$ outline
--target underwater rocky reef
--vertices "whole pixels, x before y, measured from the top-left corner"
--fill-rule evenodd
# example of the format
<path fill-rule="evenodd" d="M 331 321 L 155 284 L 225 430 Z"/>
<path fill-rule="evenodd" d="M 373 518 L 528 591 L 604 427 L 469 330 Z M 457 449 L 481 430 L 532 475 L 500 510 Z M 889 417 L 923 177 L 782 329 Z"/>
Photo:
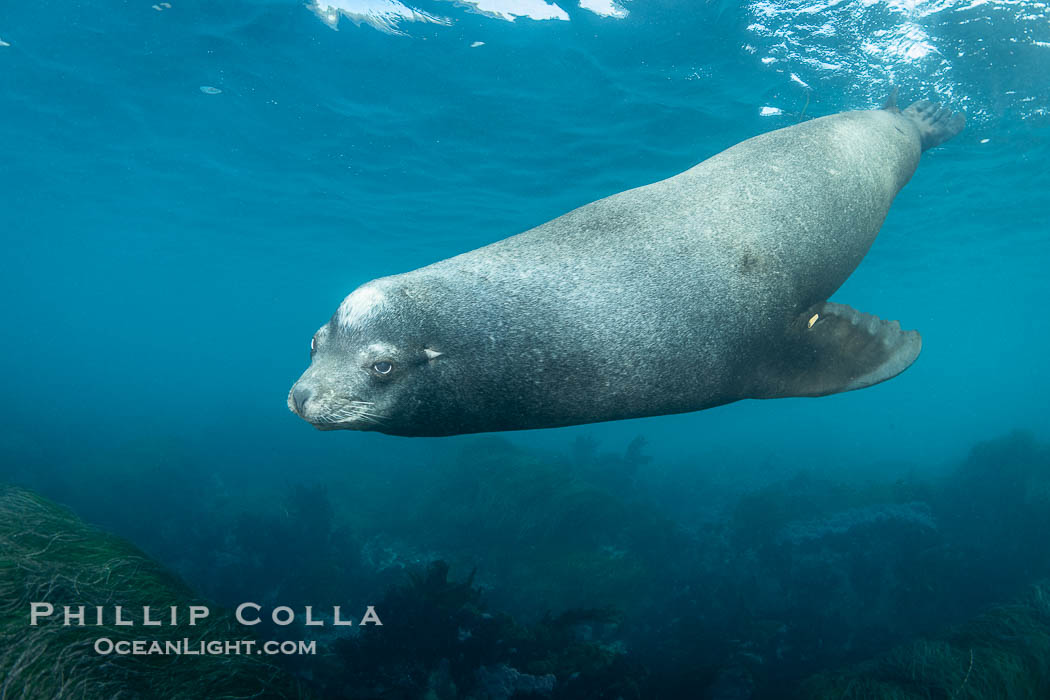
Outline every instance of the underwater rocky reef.
<path fill-rule="evenodd" d="M 229 613 L 215 609 L 180 580 L 128 542 L 87 525 L 68 510 L 24 489 L 0 485 L 0 698 L 180 698 L 231 697 L 308 698 L 291 675 L 262 657 L 248 654 L 180 656 L 155 654 L 117 654 L 99 650 L 98 639 L 113 644 L 136 641 L 145 646 L 184 642 L 189 649 L 212 640 L 253 640 L 246 628 L 236 625 Z M 191 605 L 209 609 L 209 614 L 188 626 Z M 144 624 L 145 606 L 154 606 L 156 626 Z M 172 605 L 183 622 L 177 626 L 166 624 Z M 68 604 L 79 617 L 68 621 L 60 609 Z M 117 615 L 129 625 L 116 625 Z"/>
<path fill-rule="evenodd" d="M 800 695 L 808 700 L 924 700 L 931 698 L 982 700 L 989 698 L 1050 698 L 1050 581 L 1042 581 L 1016 601 L 995 606 L 969 621 L 931 639 L 920 639 L 901 646 L 877 658 L 846 669 L 818 674 L 803 683 Z"/>
<path fill-rule="evenodd" d="M 267 638 L 318 639 L 319 655 L 281 658 L 281 671 L 251 672 L 255 681 L 291 676 L 320 698 L 629 698 L 927 698 L 1046 697 L 1049 639 L 1045 534 L 1050 526 L 1050 448 L 1022 432 L 976 445 L 965 460 L 939 472 L 917 469 L 908 477 L 850 479 L 804 470 L 733 494 L 700 483 L 694 511 L 667 507 L 665 487 L 642 439 L 615 454 L 581 439 L 563 453 L 526 449 L 499 438 L 479 437 L 412 473 L 412 491 L 397 488 L 398 474 L 353 483 L 369 499 L 346 499 L 342 483 L 290 483 L 268 494 L 218 488 L 222 466 L 180 461 L 171 446 L 136 445 L 124 460 L 151 463 L 150 477 L 137 480 L 128 461 L 113 458 L 111 471 L 94 468 L 95 488 L 79 493 L 35 471 L 33 487 L 63 500 L 87 518 L 131 539 L 209 598 L 229 607 L 247 599 L 266 605 L 375 604 L 384 625 L 340 630 L 262 624 L 254 633 Z M 118 588 L 132 601 L 166 596 L 182 601 L 196 595 L 132 547 L 86 526 L 70 514 L 23 490 L 7 488 L 2 503 L 6 570 L 22 571 L 7 552 L 45 550 L 50 532 L 68 531 L 92 545 L 51 549 L 34 582 L 17 579 L 19 601 L 47 581 L 90 582 L 104 562 L 139 556 L 134 575 Z M 5 635 L 23 649 L 47 641 L 21 632 L 25 609 L 8 607 Z M 108 689 L 136 676 L 114 666 Z M 159 668 L 156 684 L 173 683 L 175 670 Z M 21 678 L 34 682 L 41 670 L 17 668 Z M 14 659 L 5 640 L 3 664 Z"/>

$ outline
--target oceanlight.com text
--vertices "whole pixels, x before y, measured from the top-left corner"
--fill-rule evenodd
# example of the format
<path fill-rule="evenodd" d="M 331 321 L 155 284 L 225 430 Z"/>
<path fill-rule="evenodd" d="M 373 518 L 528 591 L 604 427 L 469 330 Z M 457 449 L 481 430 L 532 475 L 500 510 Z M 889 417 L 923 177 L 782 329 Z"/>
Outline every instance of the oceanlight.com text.
<path fill-rule="evenodd" d="M 113 640 L 102 636 L 94 642 L 94 651 L 101 655 L 183 655 L 187 656 L 208 655 L 229 655 L 252 654 L 279 655 L 316 655 L 316 641 L 271 641 L 259 642 L 255 640 L 191 640 L 187 638 L 180 640 Z"/>

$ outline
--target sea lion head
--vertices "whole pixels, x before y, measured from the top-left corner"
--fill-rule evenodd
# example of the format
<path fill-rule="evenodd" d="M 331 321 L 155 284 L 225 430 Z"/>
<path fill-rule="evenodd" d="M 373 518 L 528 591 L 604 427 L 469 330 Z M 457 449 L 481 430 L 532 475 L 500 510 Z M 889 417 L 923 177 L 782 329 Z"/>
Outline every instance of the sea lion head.
<path fill-rule="evenodd" d="M 427 427 L 442 420 L 434 415 L 447 401 L 442 390 L 441 365 L 446 359 L 440 343 L 435 341 L 425 314 L 406 286 L 391 278 L 383 278 L 363 285 L 347 296 L 331 319 L 316 332 L 311 341 L 311 364 L 290 390 L 287 401 L 290 410 L 321 430 L 370 430 L 403 435 L 430 434 L 434 429 Z"/>

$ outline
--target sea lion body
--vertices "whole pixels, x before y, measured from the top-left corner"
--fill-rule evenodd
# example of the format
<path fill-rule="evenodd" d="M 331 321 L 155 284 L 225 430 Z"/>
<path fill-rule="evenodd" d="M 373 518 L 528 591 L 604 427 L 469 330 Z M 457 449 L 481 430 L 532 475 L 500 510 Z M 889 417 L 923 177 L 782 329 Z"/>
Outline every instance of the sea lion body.
<path fill-rule="evenodd" d="M 826 301 L 852 273 L 871 246 L 893 200 L 915 171 L 921 151 L 959 131 L 961 120 L 922 102 L 902 112 L 893 108 L 836 114 L 750 138 L 671 178 L 595 201 L 528 231 L 420 269 L 372 281 L 352 293 L 315 339 L 314 362 L 288 396 L 291 409 L 319 427 L 369 429 L 402 435 L 435 435 L 548 427 L 699 410 L 741 399 L 821 395 L 868 386 L 896 375 L 914 361 L 922 344 L 917 333 Z M 378 362 L 392 365 L 386 375 L 374 370 Z"/>

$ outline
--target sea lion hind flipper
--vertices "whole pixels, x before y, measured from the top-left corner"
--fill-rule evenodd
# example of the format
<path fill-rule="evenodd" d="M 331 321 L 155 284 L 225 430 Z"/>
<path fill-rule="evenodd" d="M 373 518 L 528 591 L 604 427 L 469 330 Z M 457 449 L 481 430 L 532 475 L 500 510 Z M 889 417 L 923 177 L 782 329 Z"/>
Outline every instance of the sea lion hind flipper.
<path fill-rule="evenodd" d="M 916 331 L 903 331 L 897 321 L 885 321 L 842 304 L 824 302 L 810 307 L 792 322 L 773 361 L 757 373 L 758 385 L 757 398 L 820 396 L 860 389 L 891 379 L 909 367 L 919 355 L 921 348 L 921 335 Z"/>
<path fill-rule="evenodd" d="M 921 100 L 912 104 L 903 111 L 902 115 L 910 120 L 919 131 L 922 151 L 926 151 L 948 140 L 960 132 L 965 127 L 965 119 L 964 115 L 927 100 Z"/>
<path fill-rule="evenodd" d="M 895 113 L 901 113 L 899 108 L 897 102 L 899 91 L 898 86 L 892 86 L 891 91 L 884 103 L 881 109 Z"/>

